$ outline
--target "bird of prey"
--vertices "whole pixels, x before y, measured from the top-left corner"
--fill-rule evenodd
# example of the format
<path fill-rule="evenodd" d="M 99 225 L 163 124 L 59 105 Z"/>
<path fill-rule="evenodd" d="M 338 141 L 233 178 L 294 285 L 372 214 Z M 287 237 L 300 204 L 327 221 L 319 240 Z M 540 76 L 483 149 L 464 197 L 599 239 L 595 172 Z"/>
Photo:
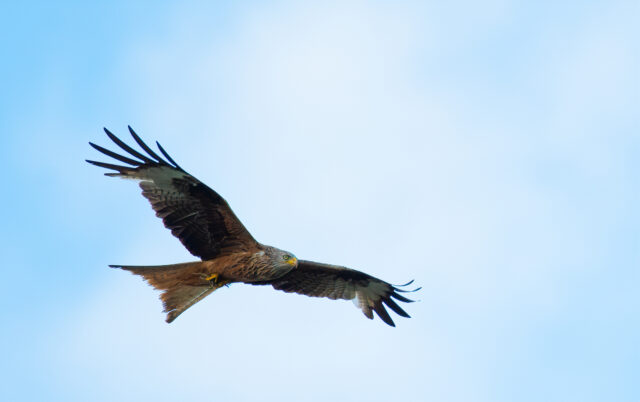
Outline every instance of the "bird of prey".
<path fill-rule="evenodd" d="M 129 155 L 124 156 L 90 142 L 91 146 L 100 152 L 124 164 L 123 165 L 87 160 L 91 164 L 111 170 L 107 176 L 138 180 L 144 197 L 149 201 L 155 213 L 188 250 L 202 261 L 159 266 L 141 266 L 109 265 L 141 276 L 156 289 L 160 291 L 167 323 L 172 322 L 187 309 L 220 287 L 233 283 L 242 283 L 254 285 L 271 285 L 274 289 L 316 297 L 353 300 L 367 318 L 373 319 L 373 311 L 388 325 L 395 326 L 384 305 L 402 317 L 410 317 L 393 299 L 408 303 L 413 301 L 398 293 L 410 291 L 402 288 L 410 284 L 395 286 L 362 272 L 344 267 L 297 259 L 291 252 L 262 244 L 255 240 L 219 194 L 182 169 L 156 141 L 158 149 L 166 159 L 161 157 L 142 141 L 140 137 L 129 127 L 130 133 L 143 152 L 132 148 L 105 128 L 108 137 Z"/>

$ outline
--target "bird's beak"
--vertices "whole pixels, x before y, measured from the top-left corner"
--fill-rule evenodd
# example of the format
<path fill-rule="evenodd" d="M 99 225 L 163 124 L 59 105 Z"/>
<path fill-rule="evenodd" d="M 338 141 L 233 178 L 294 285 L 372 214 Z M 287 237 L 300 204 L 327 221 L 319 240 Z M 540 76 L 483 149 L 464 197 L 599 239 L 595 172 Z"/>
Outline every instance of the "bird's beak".
<path fill-rule="evenodd" d="M 296 259 L 298 258 L 293 257 L 286 261 L 291 265 L 294 266 L 296 265 L 298 260 Z"/>

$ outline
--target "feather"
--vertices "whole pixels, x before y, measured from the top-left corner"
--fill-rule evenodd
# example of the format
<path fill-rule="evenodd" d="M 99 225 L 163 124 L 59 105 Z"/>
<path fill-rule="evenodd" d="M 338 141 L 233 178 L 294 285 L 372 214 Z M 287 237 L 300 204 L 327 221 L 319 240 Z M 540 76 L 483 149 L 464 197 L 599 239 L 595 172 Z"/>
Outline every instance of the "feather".
<path fill-rule="evenodd" d="M 155 162 L 139 152 L 132 148 L 117 137 L 106 128 L 104 130 L 108 137 L 117 145 L 125 151 L 138 158 L 148 164 L 155 165 Z"/>
<path fill-rule="evenodd" d="M 374 303 L 374 304 L 373 308 L 377 315 L 387 324 L 394 327 L 396 326 L 386 310 L 385 309 L 380 299 Z"/>
<path fill-rule="evenodd" d="M 85 160 L 87 162 L 94 165 L 105 168 L 120 171 L 124 171 L 127 169 L 131 169 L 126 167 L 101 162 L 89 160 Z"/>
<path fill-rule="evenodd" d="M 165 165 L 169 164 L 161 158 L 150 148 L 149 148 L 135 132 L 131 127 L 132 126 L 128 126 L 130 133 L 134 139 L 138 144 L 144 150 L 153 158 L 161 164 Z"/>
<path fill-rule="evenodd" d="M 159 142 L 156 141 L 156 144 L 159 149 L 164 156 L 177 168 L 182 171 L 184 170 L 171 158 L 171 157 L 164 149 Z"/>
<path fill-rule="evenodd" d="M 120 161 L 131 165 L 138 166 L 142 164 L 142 162 L 131 159 L 120 155 L 93 143 L 89 142 L 90 146 L 108 156 L 110 156 Z"/>

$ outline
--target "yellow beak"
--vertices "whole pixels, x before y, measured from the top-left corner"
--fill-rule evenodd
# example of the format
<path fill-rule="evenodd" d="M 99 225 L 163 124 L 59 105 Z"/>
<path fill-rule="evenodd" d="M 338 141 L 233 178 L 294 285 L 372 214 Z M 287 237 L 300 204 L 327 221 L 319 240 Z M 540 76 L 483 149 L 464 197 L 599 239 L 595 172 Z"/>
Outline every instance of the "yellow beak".
<path fill-rule="evenodd" d="M 295 266 L 296 265 L 298 260 L 297 259 L 296 257 L 291 257 L 291 258 L 287 260 L 287 263 L 293 266 Z"/>

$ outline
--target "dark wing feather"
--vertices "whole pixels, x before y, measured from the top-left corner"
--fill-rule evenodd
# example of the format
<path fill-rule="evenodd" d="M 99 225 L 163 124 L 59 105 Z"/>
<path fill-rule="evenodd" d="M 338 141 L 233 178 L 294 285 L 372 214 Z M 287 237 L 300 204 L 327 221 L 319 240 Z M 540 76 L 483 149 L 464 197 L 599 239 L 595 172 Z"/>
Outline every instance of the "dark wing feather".
<path fill-rule="evenodd" d="M 386 323 L 391 326 L 396 326 L 385 308 L 385 305 L 400 316 L 410 317 L 392 298 L 405 302 L 413 301 L 398 294 L 399 289 L 381 280 L 359 271 L 343 267 L 318 263 L 309 261 L 299 260 L 298 267 L 279 279 L 269 282 L 275 289 L 315 297 L 326 297 L 332 299 L 341 299 L 352 300 L 362 311 L 366 317 L 373 320 L 373 310 Z"/>
<path fill-rule="evenodd" d="M 92 143 L 89 144 L 102 153 L 130 166 L 91 161 L 86 161 L 97 166 L 117 171 L 114 173 L 107 173 L 105 175 L 139 180 L 143 196 L 148 199 L 157 216 L 161 218 L 166 226 L 192 254 L 205 260 L 214 258 L 228 250 L 248 249 L 256 247 L 257 243 L 235 215 L 227 203 L 220 195 L 178 166 L 161 147 L 161 152 L 169 161 L 164 160 L 148 147 L 133 130 L 129 128 L 135 142 L 149 155 L 147 156 L 132 148 L 106 129 L 104 130 L 112 141 L 130 155 L 123 156 Z M 139 161 L 129 157 L 140 159 Z"/>

